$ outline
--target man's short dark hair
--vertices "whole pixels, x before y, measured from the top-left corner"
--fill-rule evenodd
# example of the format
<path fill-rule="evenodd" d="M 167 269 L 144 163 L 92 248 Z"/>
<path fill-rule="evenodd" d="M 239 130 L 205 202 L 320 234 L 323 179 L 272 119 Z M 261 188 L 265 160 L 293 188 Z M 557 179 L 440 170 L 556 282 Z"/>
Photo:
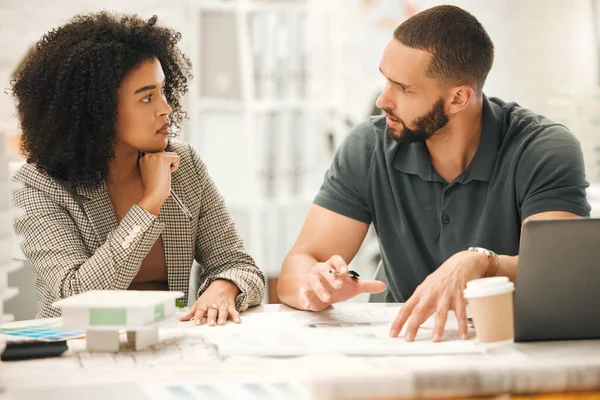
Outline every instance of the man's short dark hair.
<path fill-rule="evenodd" d="M 394 37 L 406 46 L 426 51 L 432 54 L 433 58 L 426 75 L 449 84 L 471 84 L 476 94 L 481 94 L 487 76 L 492 66 L 494 55 L 494 46 L 489 36 L 479 21 L 472 15 L 459 7 L 444 5 L 427 9 L 408 19 L 396 28 L 394 32 Z"/>

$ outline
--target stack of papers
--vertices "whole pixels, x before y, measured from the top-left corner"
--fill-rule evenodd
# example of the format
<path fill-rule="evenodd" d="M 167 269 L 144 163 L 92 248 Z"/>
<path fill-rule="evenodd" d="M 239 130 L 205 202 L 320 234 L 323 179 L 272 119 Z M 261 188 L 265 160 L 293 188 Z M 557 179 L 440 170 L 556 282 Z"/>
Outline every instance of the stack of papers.
<path fill-rule="evenodd" d="M 392 323 L 398 312 L 399 307 L 390 307 L 367 310 L 329 310 L 316 313 L 293 311 L 289 312 L 254 314 L 246 315 L 241 325 L 232 324 L 220 329 L 207 328 L 201 333 L 210 342 L 216 345 L 220 356 L 252 356 L 285 357 L 313 354 L 336 354 L 370 356 L 446 355 L 451 354 L 482 353 L 483 349 L 478 346 L 474 340 L 459 340 L 458 335 L 458 325 L 456 321 L 449 318 L 444 341 L 436 343 L 432 342 L 433 319 L 428 320 L 419 330 L 415 342 L 406 342 L 402 337 L 390 338 L 389 331 Z"/>
<path fill-rule="evenodd" d="M 60 319 L 54 319 L 52 320 L 34 320 L 29 323 L 22 323 L 13 327 L 9 326 L 11 325 L 0 327 L 0 334 L 5 341 L 27 341 L 31 340 L 42 341 L 58 341 L 75 339 L 85 337 L 85 330 L 60 329 Z"/>

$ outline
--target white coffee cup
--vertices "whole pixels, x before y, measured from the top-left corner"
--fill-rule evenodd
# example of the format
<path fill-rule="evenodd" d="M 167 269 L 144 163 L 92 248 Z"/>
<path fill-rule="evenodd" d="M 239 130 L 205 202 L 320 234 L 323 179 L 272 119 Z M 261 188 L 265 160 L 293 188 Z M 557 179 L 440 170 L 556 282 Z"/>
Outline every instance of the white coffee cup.
<path fill-rule="evenodd" d="M 492 343 L 510 341 L 514 339 L 514 320 L 513 301 L 514 283 L 509 281 L 508 277 L 492 277 L 473 280 L 468 282 L 466 288 L 463 293 L 469 304 L 475 328 L 477 338 L 480 343 Z"/>

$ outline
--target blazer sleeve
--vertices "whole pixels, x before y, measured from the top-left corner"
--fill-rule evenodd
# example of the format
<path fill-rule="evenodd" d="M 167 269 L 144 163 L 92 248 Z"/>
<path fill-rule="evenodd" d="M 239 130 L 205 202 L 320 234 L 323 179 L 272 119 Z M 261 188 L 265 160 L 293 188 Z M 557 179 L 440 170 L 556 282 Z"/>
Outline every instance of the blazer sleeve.
<path fill-rule="evenodd" d="M 246 250 L 240 236 L 236 230 L 234 222 L 226 208 L 224 201 L 215 184 L 209 175 L 205 165 L 190 146 L 190 150 L 195 170 L 201 183 L 202 206 L 198 220 L 198 233 L 195 245 L 195 259 L 202 267 L 198 297 L 202 294 L 214 280 L 221 279 L 229 280 L 237 285 L 241 292 L 236 299 L 236 309 L 241 312 L 251 306 L 259 305 L 263 300 L 265 293 L 265 279 L 262 273 Z"/>
<path fill-rule="evenodd" d="M 133 206 L 114 230 L 109 233 L 106 241 L 92 253 L 85 246 L 80 232 L 70 214 L 60 205 L 36 188 L 25 186 L 13 191 L 13 199 L 15 206 L 21 210 L 21 214 L 14 219 L 14 232 L 22 237 L 21 248 L 32 267 L 38 287 L 38 292 L 44 293 L 43 299 L 50 303 L 60 298 L 64 298 L 90 290 L 126 290 L 139 270 L 141 263 L 165 227 L 153 215 L 137 205 Z"/>

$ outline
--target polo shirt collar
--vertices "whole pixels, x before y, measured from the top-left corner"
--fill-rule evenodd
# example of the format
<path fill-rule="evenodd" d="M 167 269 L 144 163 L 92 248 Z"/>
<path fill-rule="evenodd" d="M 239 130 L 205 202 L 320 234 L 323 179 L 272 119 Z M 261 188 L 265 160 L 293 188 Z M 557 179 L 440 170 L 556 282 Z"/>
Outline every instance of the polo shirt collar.
<path fill-rule="evenodd" d="M 501 107 L 489 101 L 487 97 L 483 94 L 482 131 L 479 146 L 473 159 L 467 168 L 456 180 L 462 183 L 467 183 L 473 180 L 490 181 L 493 173 L 500 144 L 503 125 L 503 111 Z M 434 169 L 425 142 L 404 144 L 396 144 L 397 147 L 392 166 L 398 171 L 419 176 L 423 179 L 429 181 L 445 182 Z"/>
<path fill-rule="evenodd" d="M 438 175 L 432 165 L 426 144 L 423 142 L 415 142 L 417 143 L 396 144 L 397 148 L 393 163 L 393 167 L 397 170 L 405 173 L 419 176 L 423 179 L 429 181 L 438 180 L 436 175 Z"/>

